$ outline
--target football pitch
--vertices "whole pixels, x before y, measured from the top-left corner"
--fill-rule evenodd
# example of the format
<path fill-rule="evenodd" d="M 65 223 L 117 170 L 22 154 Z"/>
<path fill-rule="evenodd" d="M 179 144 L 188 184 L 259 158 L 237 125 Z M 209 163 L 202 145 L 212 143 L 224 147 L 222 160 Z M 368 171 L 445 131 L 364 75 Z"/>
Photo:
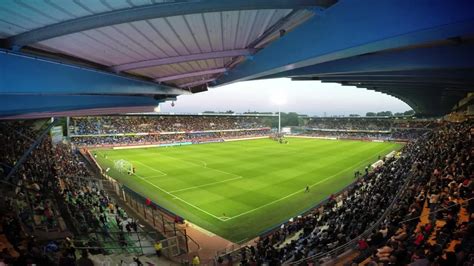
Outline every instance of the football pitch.
<path fill-rule="evenodd" d="M 289 144 L 281 144 L 269 139 L 262 139 L 182 146 L 129 149 L 100 149 L 92 151 L 98 155 L 96 159 L 104 169 L 110 168 L 109 175 L 136 192 L 189 221 L 207 230 L 231 241 L 238 242 L 248 240 L 273 227 L 311 208 L 332 194 L 339 191 L 354 181 L 354 171 L 363 169 L 368 165 L 376 161 L 378 156 L 383 156 L 402 147 L 402 144 L 387 142 L 368 142 L 344 140 L 329 140 L 294 138 L 288 138 Z M 136 173 L 132 175 L 118 171 L 114 163 L 123 159 L 135 167 Z M 305 191 L 306 185 L 310 187 L 309 192 Z"/>

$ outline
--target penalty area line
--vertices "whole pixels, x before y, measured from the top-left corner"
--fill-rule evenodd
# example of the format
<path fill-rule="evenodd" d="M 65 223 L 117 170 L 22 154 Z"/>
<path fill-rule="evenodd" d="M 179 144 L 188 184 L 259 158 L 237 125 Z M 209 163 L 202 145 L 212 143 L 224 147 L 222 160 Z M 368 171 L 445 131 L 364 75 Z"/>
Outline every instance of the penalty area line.
<path fill-rule="evenodd" d="M 226 221 L 219 217 L 214 215 L 193 204 L 186 201 L 169 192 L 158 186 L 152 183 L 140 176 L 135 174 L 135 175 L 141 179 L 145 182 L 156 188 L 165 193 L 169 195 L 175 199 L 180 201 L 202 212 L 212 217 L 221 221 Z"/>
<path fill-rule="evenodd" d="M 158 155 L 171 159 L 178 161 L 179 161 L 192 165 L 203 168 L 208 169 L 219 172 L 229 175 L 237 177 L 239 177 L 239 175 L 238 175 L 224 171 L 217 169 L 209 167 L 207 167 L 207 163 L 206 163 L 203 161 L 198 160 L 196 161 L 204 162 L 205 164 L 204 166 L 184 159 L 176 158 L 172 156 L 161 154 L 163 153 L 157 153 Z M 195 159 L 190 159 L 193 160 Z"/>
<path fill-rule="evenodd" d="M 145 164 L 138 161 L 131 161 L 138 164 L 139 164 L 148 168 L 156 172 L 161 173 L 161 176 L 165 176 L 168 175 L 164 172 L 149 166 Z M 157 177 L 159 176 L 155 176 L 153 177 Z"/>

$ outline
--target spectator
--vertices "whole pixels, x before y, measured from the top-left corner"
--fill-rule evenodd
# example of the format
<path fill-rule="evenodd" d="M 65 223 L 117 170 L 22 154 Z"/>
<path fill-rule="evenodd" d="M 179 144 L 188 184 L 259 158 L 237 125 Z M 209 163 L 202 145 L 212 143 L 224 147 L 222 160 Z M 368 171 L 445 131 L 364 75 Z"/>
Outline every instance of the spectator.
<path fill-rule="evenodd" d="M 83 249 L 81 253 L 81 258 L 77 260 L 76 265 L 79 266 L 93 266 L 94 264 L 92 260 L 88 257 L 88 253 L 87 250 Z"/>

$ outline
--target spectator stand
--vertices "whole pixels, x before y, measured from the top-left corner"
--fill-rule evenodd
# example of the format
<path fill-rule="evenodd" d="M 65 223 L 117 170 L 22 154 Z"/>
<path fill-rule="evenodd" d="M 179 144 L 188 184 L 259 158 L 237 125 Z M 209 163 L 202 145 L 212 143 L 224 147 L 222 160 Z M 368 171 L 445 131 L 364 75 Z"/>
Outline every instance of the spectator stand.
<path fill-rule="evenodd" d="M 424 146 L 429 136 L 425 136 L 415 144 L 411 143 L 405 146 L 403 154 L 399 159 L 393 158 L 382 166 L 355 183 L 355 188 L 343 194 L 346 198 L 339 196 L 325 204 L 323 208 L 297 218 L 287 226 L 281 228 L 267 237 L 263 237 L 257 241 L 256 246 L 251 246 L 227 256 L 217 258 L 216 263 L 236 261 L 241 261 L 241 263 L 254 262 L 258 264 L 267 263 L 271 265 L 290 264 L 297 261 L 304 265 L 318 263 L 321 258 L 328 259 L 354 247 L 354 243 L 359 239 L 361 233 L 366 234 L 370 233 L 367 229 L 387 213 L 388 207 L 396 206 L 394 199 L 401 196 L 400 192 L 405 190 L 409 180 L 413 178 L 409 169 L 420 152 L 417 145 Z M 305 257 L 311 257 L 309 261 L 305 261 Z"/>
<path fill-rule="evenodd" d="M 353 251 L 357 246 L 359 240 L 368 238 L 376 228 L 380 227 L 381 224 L 386 221 L 387 216 L 389 215 L 393 208 L 393 206 L 399 203 L 401 198 L 403 197 L 411 183 L 413 176 L 410 176 L 393 199 L 390 204 L 380 218 L 376 221 L 361 234 L 357 237 L 353 239 L 345 244 L 335 248 L 328 252 L 320 253 L 315 255 L 298 261 L 292 261 L 287 263 L 290 265 L 299 265 L 305 263 L 314 263 L 329 262 L 336 259 L 339 256 L 344 254 L 349 251 Z"/>
<path fill-rule="evenodd" d="M 326 206 L 332 201 L 336 203 L 336 206 L 341 206 L 348 194 L 355 186 L 362 179 L 370 178 L 367 176 L 363 176 L 341 190 L 333 194 L 323 201 L 301 213 L 301 214 L 264 232 L 258 237 L 245 243 L 237 243 L 237 244 L 222 250 L 217 253 L 215 259 L 215 263 L 225 260 L 229 261 L 230 257 L 234 261 L 240 261 L 242 257 L 249 257 L 251 252 L 252 252 L 250 248 L 260 241 L 272 235 L 283 228 L 291 228 L 293 223 L 295 223 L 301 218 L 310 215 L 315 212 L 324 212 Z M 400 196 L 408 185 L 410 180 L 408 179 L 398 195 L 393 200 L 390 205 L 379 220 L 378 220 L 369 228 L 356 238 L 351 241 L 328 252 L 322 252 L 308 258 L 294 262 L 290 261 L 283 263 L 286 265 L 305 265 L 305 263 L 314 262 L 327 261 L 336 259 L 340 255 L 353 250 L 357 243 L 358 239 L 362 238 L 370 234 L 372 230 L 381 224 L 389 212 L 390 209 Z M 287 235 L 283 241 L 275 245 L 281 247 L 285 244 L 298 239 L 298 237 L 302 232 L 302 228 L 298 227 L 295 231 L 290 229 L 291 233 Z M 374 175 L 377 169 L 371 168 L 369 175 Z"/>
<path fill-rule="evenodd" d="M 474 265 L 474 214 L 474 205 L 473 196 L 474 188 L 472 171 L 473 167 L 472 160 L 469 160 L 472 153 L 472 121 L 463 123 L 447 124 L 435 132 L 434 141 L 427 148 L 431 151 L 430 160 L 426 162 L 426 166 L 420 169 L 416 182 L 399 208 L 399 215 L 394 216 L 392 222 L 396 230 L 391 230 L 382 243 L 376 246 L 368 245 L 369 252 L 363 252 L 360 257 L 355 261 L 364 265 L 372 265 L 379 263 L 395 262 L 401 264 L 411 263 L 416 264 L 451 265 Z"/>
<path fill-rule="evenodd" d="M 270 134 L 270 128 L 265 124 L 269 121 L 264 121 L 262 117 L 258 116 L 212 115 L 187 115 L 175 116 L 171 115 L 145 116 L 116 116 L 104 117 L 72 118 L 69 130 L 72 134 L 70 136 L 73 142 L 80 146 L 119 146 L 136 145 L 167 144 L 179 142 L 184 142 L 201 143 L 209 141 L 222 140 L 228 138 L 238 138 L 242 136 L 261 136 Z"/>
<path fill-rule="evenodd" d="M 405 142 L 419 137 L 430 130 L 437 125 L 436 121 L 425 119 L 410 119 L 388 118 L 382 118 L 376 117 L 372 118 L 364 117 L 336 117 L 332 118 L 308 118 L 304 127 L 299 130 L 301 135 L 321 137 L 335 137 L 339 139 L 370 140 L 375 140 L 396 141 Z"/>
<path fill-rule="evenodd" d="M 202 247 L 186 233 L 186 229 L 182 224 L 183 219 L 168 210 L 150 201 L 146 198 L 127 187 L 121 184 L 111 177 L 107 175 L 104 171 L 93 158 L 89 151 L 81 148 L 81 152 L 86 159 L 90 161 L 100 173 L 104 189 L 114 194 L 138 216 L 155 230 L 161 233 L 159 238 L 162 245 L 162 251 L 165 256 L 171 259 L 180 260 L 187 254 L 197 251 Z"/>

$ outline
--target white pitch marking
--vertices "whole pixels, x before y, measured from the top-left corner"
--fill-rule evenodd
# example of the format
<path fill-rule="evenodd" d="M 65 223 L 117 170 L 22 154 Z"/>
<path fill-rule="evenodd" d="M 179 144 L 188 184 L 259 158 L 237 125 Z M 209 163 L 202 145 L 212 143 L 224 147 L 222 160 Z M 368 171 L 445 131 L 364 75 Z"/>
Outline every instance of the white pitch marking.
<path fill-rule="evenodd" d="M 180 201 L 202 212 L 221 221 L 225 221 L 224 220 L 204 210 L 199 207 L 184 200 L 171 193 L 152 183 L 140 176 L 135 174 L 138 177 L 149 184 L 165 193 L 169 195 L 175 199 Z"/>
<path fill-rule="evenodd" d="M 164 175 L 154 176 L 144 176 L 146 177 L 136 174 L 137 173 L 132 174 L 144 180 L 147 180 L 158 177 L 162 177 Z"/>
<path fill-rule="evenodd" d="M 157 175 L 155 176 L 150 176 L 142 177 L 147 180 L 159 177 L 162 177 L 166 175 Z"/>
<path fill-rule="evenodd" d="M 196 161 L 201 163 L 204 168 L 207 168 L 207 163 L 205 161 L 193 159 L 186 159 L 189 161 Z"/>
<path fill-rule="evenodd" d="M 165 176 L 168 175 L 164 172 L 149 166 L 145 164 L 138 161 L 131 161 L 137 163 L 150 169 L 156 172 L 158 172 L 162 174 L 161 176 Z"/>
<path fill-rule="evenodd" d="M 201 185 L 189 187 L 172 191 L 169 192 L 171 193 L 180 192 L 190 190 L 207 186 L 211 186 L 212 185 L 226 182 L 243 178 L 242 176 L 237 176 L 237 177 L 224 180 L 220 181 L 213 182 Z"/>
<path fill-rule="evenodd" d="M 303 188 L 286 196 L 255 208 L 250 210 L 231 217 L 227 217 L 229 218 L 224 221 L 232 220 L 233 219 L 241 216 L 255 211 L 285 199 L 302 192 L 307 188 Z M 316 186 L 317 185 L 330 179 L 331 179 L 336 176 L 343 172 L 350 170 L 359 165 L 363 165 L 359 161 L 358 163 L 344 169 L 335 174 L 317 182 L 309 186 L 310 187 Z M 366 161 L 370 161 L 373 159 L 370 159 L 363 161 L 364 165 Z M 386 150 L 388 149 L 384 149 L 384 151 Z"/>
<path fill-rule="evenodd" d="M 180 161 L 196 166 L 204 168 L 214 170 L 212 171 L 217 171 L 225 174 L 234 176 L 239 177 L 243 177 L 232 173 L 231 173 L 217 169 L 216 169 L 201 165 L 185 160 L 177 158 L 171 156 L 165 155 L 161 153 L 157 153 L 160 155 L 174 160 Z"/>
<path fill-rule="evenodd" d="M 134 175 L 138 177 L 144 181 L 145 182 L 160 190 L 165 193 L 174 198 L 172 199 L 178 200 L 202 212 L 208 215 L 221 221 L 226 221 L 222 219 L 221 218 L 214 215 L 186 201 L 169 192 L 154 184 L 150 182 L 145 178 L 135 173 Z M 138 162 L 136 162 L 143 165 L 149 168 L 158 172 L 161 172 L 162 174 L 167 175 L 167 174 L 151 167 L 142 163 Z"/>

